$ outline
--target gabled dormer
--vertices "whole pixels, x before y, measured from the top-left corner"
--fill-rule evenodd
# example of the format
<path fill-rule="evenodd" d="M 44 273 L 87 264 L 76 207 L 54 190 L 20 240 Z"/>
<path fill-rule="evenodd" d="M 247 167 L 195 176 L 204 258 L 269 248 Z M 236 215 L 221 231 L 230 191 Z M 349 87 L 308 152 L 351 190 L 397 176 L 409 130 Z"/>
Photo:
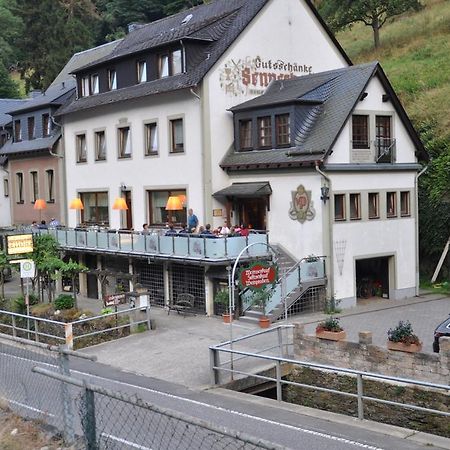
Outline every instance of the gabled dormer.
<path fill-rule="evenodd" d="M 425 155 L 423 146 L 380 66 L 377 62 L 305 76 L 294 79 L 273 81 L 264 94 L 230 109 L 233 114 L 234 128 L 234 148 L 228 152 L 219 165 L 227 171 L 291 168 L 322 163 L 336 150 L 342 153 L 339 160 L 348 164 L 387 165 L 396 163 L 396 138 L 394 124 L 395 120 L 405 130 L 413 145 L 411 149 L 411 160 L 415 158 L 414 153 L 420 152 Z M 361 104 L 367 96 L 366 88 L 373 82 L 380 88 L 371 95 L 377 100 L 366 101 L 367 111 Z M 389 102 L 389 108 L 381 108 L 382 102 Z M 342 131 L 350 128 L 351 137 Z M 339 139 L 339 149 L 335 145 Z"/>

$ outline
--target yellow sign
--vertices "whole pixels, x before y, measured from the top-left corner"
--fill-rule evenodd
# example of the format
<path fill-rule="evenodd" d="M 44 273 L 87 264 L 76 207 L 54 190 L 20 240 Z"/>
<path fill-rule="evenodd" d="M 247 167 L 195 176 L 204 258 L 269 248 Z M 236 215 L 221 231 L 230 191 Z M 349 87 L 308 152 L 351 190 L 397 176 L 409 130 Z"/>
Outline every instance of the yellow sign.
<path fill-rule="evenodd" d="M 33 236 L 30 234 L 23 235 L 13 235 L 7 236 L 7 251 L 8 255 L 12 255 L 29 253 L 33 252 Z"/>
<path fill-rule="evenodd" d="M 221 217 L 223 216 L 223 212 L 222 209 L 213 209 L 213 217 Z"/>

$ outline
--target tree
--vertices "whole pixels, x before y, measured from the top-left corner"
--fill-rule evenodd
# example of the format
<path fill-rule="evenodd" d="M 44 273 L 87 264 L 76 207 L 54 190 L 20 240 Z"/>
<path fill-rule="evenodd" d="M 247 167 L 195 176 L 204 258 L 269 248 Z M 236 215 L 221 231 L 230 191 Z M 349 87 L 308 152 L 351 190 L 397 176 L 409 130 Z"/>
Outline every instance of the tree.
<path fill-rule="evenodd" d="M 86 266 L 70 259 L 67 263 L 63 261 L 59 268 L 59 273 L 64 277 L 68 277 L 71 279 L 72 285 L 74 304 L 75 308 L 78 308 L 77 301 L 76 290 L 77 292 L 76 285 L 76 277 L 82 272 L 83 272 L 89 269 Z"/>
<path fill-rule="evenodd" d="M 11 65 L 14 65 L 17 61 L 16 51 L 14 41 L 23 31 L 23 22 L 16 12 L 16 0 L 0 0 L 0 28 L 2 32 L 0 34 L 0 59 L 7 68 Z"/>
<path fill-rule="evenodd" d="M 319 11 L 322 16 L 329 26 L 332 31 L 338 31 L 351 26 L 357 22 L 362 22 L 366 25 L 371 27 L 373 31 L 375 49 L 380 46 L 380 38 L 379 33 L 381 28 L 389 18 L 411 10 L 418 10 L 423 7 L 419 0 L 323 0 L 320 4 Z"/>
<path fill-rule="evenodd" d="M 20 98 L 19 88 L 16 82 L 12 80 L 7 70 L 0 60 L 0 98 Z"/>
<path fill-rule="evenodd" d="M 164 7 L 164 14 L 169 15 L 174 14 L 180 11 L 188 9 L 202 4 L 209 3 L 209 0 L 168 0 L 167 4 Z"/>
<path fill-rule="evenodd" d="M 76 52 L 84 50 L 93 46 L 98 17 L 95 6 L 91 0 L 41 0 L 37 2 L 33 0 L 17 0 L 17 11 L 23 21 L 26 31 L 17 40 L 17 47 L 20 52 L 20 67 L 22 75 L 25 79 L 27 92 L 31 88 L 46 89 L 69 59 Z"/>
<path fill-rule="evenodd" d="M 4 273 L 5 269 L 11 268 L 11 265 L 5 253 L 6 252 L 0 251 L 0 281 L 1 295 L 0 300 L 5 298 L 4 283 L 5 282 Z"/>

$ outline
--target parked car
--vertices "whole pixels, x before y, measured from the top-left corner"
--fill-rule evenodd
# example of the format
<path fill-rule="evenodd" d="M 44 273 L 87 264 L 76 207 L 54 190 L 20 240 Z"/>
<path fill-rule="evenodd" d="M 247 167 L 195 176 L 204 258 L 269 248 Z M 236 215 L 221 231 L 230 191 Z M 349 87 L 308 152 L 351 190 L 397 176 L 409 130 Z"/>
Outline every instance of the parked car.
<path fill-rule="evenodd" d="M 439 340 L 441 336 L 443 336 L 450 337 L 450 317 L 449 317 L 439 325 L 436 328 L 434 332 L 433 350 L 434 352 L 439 353 Z"/>

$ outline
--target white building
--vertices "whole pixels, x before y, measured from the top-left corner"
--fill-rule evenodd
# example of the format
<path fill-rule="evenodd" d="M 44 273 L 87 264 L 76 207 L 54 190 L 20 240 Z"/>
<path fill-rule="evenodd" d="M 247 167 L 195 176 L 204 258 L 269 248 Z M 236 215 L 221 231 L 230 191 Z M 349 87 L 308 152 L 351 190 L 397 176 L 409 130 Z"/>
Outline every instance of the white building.
<path fill-rule="evenodd" d="M 351 62 L 324 25 L 311 3 L 303 0 L 219 0 L 133 30 L 109 55 L 76 70 L 78 98 L 59 112 L 59 120 L 63 123 L 66 164 L 67 203 L 80 196 L 85 209 L 69 211 L 68 224 L 73 227 L 80 223 L 140 230 L 143 223 L 163 227 L 167 219 L 180 223 L 186 220 L 186 208 L 193 208 L 200 222 L 220 226 L 225 219 L 232 223 L 248 222 L 256 229 L 269 230 L 269 241 L 298 261 L 311 254 L 326 256 L 329 294 L 351 305 L 356 301 L 357 287 L 367 277 L 380 284 L 377 294 L 397 298 L 414 295 L 416 287 L 416 175 L 418 168 L 415 152 L 423 149 L 383 72 L 377 64 L 347 69 Z M 158 303 L 173 302 L 178 283 L 189 289 L 188 279 L 196 279 L 195 293 L 208 313 L 212 313 L 213 272 L 206 261 L 183 267 L 172 267 L 180 261 L 167 256 L 158 263 L 141 259 L 135 266 L 131 255 L 114 263 L 126 271 L 129 265 L 160 293 Z M 167 213 L 165 206 L 170 195 L 183 197 L 184 209 Z M 87 263 L 93 268 L 105 266 L 105 256 L 92 250 Z M 127 212 L 111 209 L 116 197 L 123 197 L 128 205 Z"/>

